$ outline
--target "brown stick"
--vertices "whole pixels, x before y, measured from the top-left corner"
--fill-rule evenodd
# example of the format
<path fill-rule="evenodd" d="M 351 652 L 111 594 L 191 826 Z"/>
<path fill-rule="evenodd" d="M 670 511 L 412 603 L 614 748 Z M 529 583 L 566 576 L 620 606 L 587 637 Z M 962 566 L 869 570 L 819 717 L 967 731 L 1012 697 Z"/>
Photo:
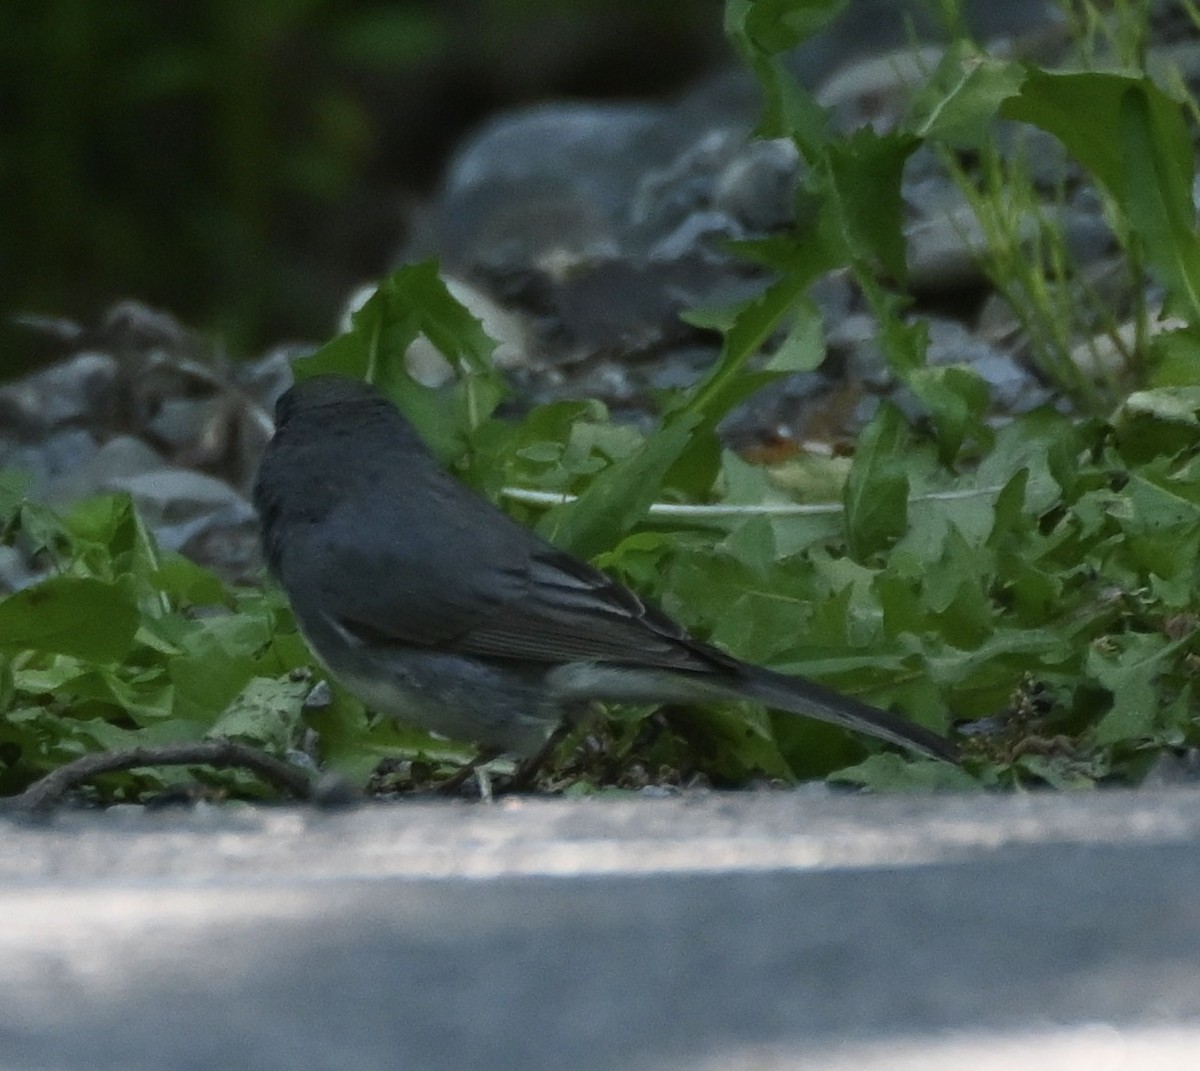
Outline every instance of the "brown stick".
<path fill-rule="evenodd" d="M 84 756 L 57 768 L 36 781 L 20 794 L 0 801 L 2 808 L 28 812 L 46 812 L 60 804 L 70 789 L 100 774 L 151 766 L 204 765 L 220 768 L 245 767 L 300 799 L 306 800 L 312 798 L 314 777 L 309 772 L 255 748 L 226 739 L 172 745 L 152 746 L 102 752 Z"/>

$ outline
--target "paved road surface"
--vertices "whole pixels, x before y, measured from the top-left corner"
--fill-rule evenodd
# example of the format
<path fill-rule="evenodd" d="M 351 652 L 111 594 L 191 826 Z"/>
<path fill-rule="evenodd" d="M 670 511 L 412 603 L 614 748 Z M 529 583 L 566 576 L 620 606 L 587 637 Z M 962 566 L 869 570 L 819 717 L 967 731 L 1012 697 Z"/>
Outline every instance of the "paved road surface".
<path fill-rule="evenodd" d="M 186 813 L 127 810 L 59 816 L 48 824 L 0 823 L 0 1069 L 459 1069 L 617 1071 L 648 1069 L 1066 1069 L 1150 1071 L 1200 1068 L 1200 790 L 1152 793 L 968 797 L 859 797 L 810 792 L 499 803 L 405 803 L 326 813 L 301 809 L 208 808 Z"/>

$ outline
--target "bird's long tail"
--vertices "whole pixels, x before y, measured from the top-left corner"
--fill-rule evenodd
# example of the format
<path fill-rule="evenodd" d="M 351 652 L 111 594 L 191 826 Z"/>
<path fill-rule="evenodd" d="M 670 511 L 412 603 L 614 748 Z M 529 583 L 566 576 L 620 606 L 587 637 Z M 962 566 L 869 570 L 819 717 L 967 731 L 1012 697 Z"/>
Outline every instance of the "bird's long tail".
<path fill-rule="evenodd" d="M 748 665 L 737 692 L 768 707 L 821 720 L 886 740 L 935 758 L 954 763 L 959 761 L 958 751 L 954 744 L 943 736 L 898 716 L 817 684 L 805 678 L 789 676 L 758 667 Z"/>

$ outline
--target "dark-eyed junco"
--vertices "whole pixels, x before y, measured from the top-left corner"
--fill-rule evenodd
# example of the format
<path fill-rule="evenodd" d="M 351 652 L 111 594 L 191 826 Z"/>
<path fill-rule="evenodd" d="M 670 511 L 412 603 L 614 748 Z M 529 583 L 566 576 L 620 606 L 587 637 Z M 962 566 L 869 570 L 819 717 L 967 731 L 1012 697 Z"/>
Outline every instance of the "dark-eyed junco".
<path fill-rule="evenodd" d="M 400 412 L 373 387 L 342 376 L 319 376 L 295 384 L 277 403 L 275 433 L 261 464 L 254 492 L 269 570 L 282 586 L 310 648 L 329 672 L 369 707 L 444 736 L 517 756 L 536 755 L 554 728 L 584 711 L 591 701 L 694 704 L 735 697 L 844 726 L 953 762 L 955 746 L 930 730 L 809 681 L 751 665 L 697 639 L 628 589 L 517 523 L 444 471 Z"/>

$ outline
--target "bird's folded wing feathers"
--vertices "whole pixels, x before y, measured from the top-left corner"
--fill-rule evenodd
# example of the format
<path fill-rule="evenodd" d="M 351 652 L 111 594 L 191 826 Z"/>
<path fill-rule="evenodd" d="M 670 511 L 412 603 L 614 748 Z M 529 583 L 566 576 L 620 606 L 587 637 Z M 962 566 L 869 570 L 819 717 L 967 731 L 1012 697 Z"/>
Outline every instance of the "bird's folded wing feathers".
<path fill-rule="evenodd" d="M 421 599 L 419 616 L 394 601 L 386 605 L 360 600 L 356 606 L 342 604 L 335 612 L 342 628 L 372 641 L 434 646 L 466 655 L 548 663 L 576 661 L 636 662 L 683 670 L 728 672 L 738 665 L 737 661 L 691 638 L 671 620 L 601 572 L 545 544 L 523 558 L 520 568 L 515 561 L 506 563 L 503 583 L 482 592 L 473 583 L 470 567 L 439 581 L 436 628 L 427 627 L 431 600 Z M 416 616 L 427 622 L 419 632 L 410 626 Z M 491 561 L 488 576 L 496 581 L 495 560 Z"/>
<path fill-rule="evenodd" d="M 524 598 L 505 607 L 454 641 L 455 649 L 478 655 L 554 662 L 577 661 L 633 662 L 682 670 L 727 672 L 738 665 L 737 661 L 693 639 L 673 621 L 604 574 L 552 548 L 531 557 L 527 574 L 528 586 Z"/>

